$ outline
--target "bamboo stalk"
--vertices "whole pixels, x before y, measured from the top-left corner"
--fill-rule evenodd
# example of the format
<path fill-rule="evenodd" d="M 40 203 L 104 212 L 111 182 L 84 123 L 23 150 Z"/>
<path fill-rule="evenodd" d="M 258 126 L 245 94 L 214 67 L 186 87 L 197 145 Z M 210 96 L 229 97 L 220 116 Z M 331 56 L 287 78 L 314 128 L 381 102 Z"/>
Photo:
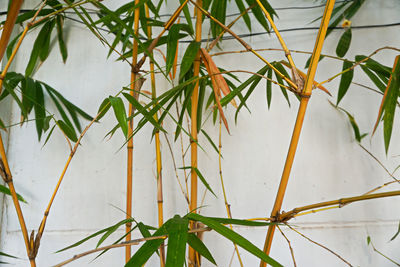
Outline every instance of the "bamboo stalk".
<path fill-rule="evenodd" d="M 36 267 L 35 259 L 32 255 L 33 248 L 30 242 L 25 220 L 23 214 L 17 195 L 13 182 L 11 171 L 9 165 L 6 154 L 4 144 L 0 133 L 0 152 L 1 160 L 0 158 L 1 169 L 2 175 L 4 180 L 7 184 L 9 188 L 13 203 L 14 207 L 16 211 L 21 230 L 25 244 L 25 246 L 30 263 L 31 267 Z M 2 32 L 0 40 L 0 62 L 3 58 L 6 49 L 16 21 L 18 14 L 24 0 L 17 0 L 12 2 L 9 11 L 7 15 L 6 21 Z M 23 37 L 19 39 L 18 48 L 13 50 L 12 58 L 8 60 L 6 67 L 2 72 L 0 76 L 0 94 L 2 90 L 3 80 L 7 72 L 10 65 L 13 60 L 18 49 L 22 41 L 25 36 L 27 31 L 27 27 L 26 27 L 23 34 Z M 39 11 L 37 11 L 32 21 L 36 18 Z"/>
<path fill-rule="evenodd" d="M 129 138 L 127 145 L 127 184 L 126 207 L 126 215 L 127 219 L 132 218 L 132 198 L 133 176 L 133 138 Z M 135 95 L 135 86 L 137 77 L 138 69 L 135 69 L 132 67 L 131 72 L 130 95 L 133 96 Z M 134 34 L 138 37 L 139 29 L 139 21 L 140 9 L 136 8 L 134 12 Z M 137 64 L 138 53 L 138 41 L 134 38 L 133 44 L 132 57 L 132 66 L 134 66 Z M 131 240 L 131 223 L 126 223 L 126 241 Z M 131 248 L 129 245 L 125 250 L 125 259 L 127 263 L 130 260 L 131 256 Z M 133 130 L 133 117 L 128 123 L 128 137 L 132 136 Z M 130 102 L 129 107 L 129 112 L 128 116 L 132 117 L 133 110 L 133 106 Z M 140 0 L 134 0 L 136 6 L 139 4 Z"/>
<path fill-rule="evenodd" d="M 191 165 L 192 169 L 191 174 L 190 202 L 189 209 L 192 212 L 196 212 L 197 207 L 198 189 L 198 180 L 197 173 L 193 170 L 198 167 L 197 162 L 197 117 L 199 86 L 199 81 L 197 80 L 195 84 L 191 98 L 191 134 L 190 142 L 191 154 Z M 200 43 L 202 34 L 202 13 L 200 8 L 195 8 L 196 20 L 196 26 L 195 41 Z M 189 247 L 189 267 L 197 267 L 200 263 L 196 260 L 200 257 L 197 257 L 196 252 L 193 248 Z M 198 77 L 200 69 L 200 58 L 201 54 L 200 49 L 197 53 L 194 63 L 194 68 L 193 77 Z M 202 0 L 196 0 L 196 5 L 199 7 L 202 7 Z M 190 225 L 190 229 L 196 228 L 195 223 L 191 221 Z"/>
<path fill-rule="evenodd" d="M 309 69 L 307 75 L 304 88 L 301 94 L 301 100 L 295 125 L 293 132 L 291 141 L 286 160 L 279 187 L 271 215 L 272 218 L 276 217 L 280 211 L 285 193 L 294 159 L 303 123 L 308 102 L 311 95 L 314 78 L 316 71 L 327 29 L 333 8 L 335 0 L 328 0 L 326 4 L 320 27 L 314 48 Z M 270 251 L 274 233 L 276 227 L 274 224 L 269 226 L 264 246 L 264 252 L 268 255 Z M 260 263 L 260 267 L 265 267 L 266 263 L 262 261 Z"/>
<path fill-rule="evenodd" d="M 230 210 L 230 205 L 227 200 L 226 190 L 225 189 L 222 171 L 222 122 L 220 117 L 219 124 L 219 144 L 218 148 L 219 168 L 219 172 L 222 190 L 223 192 L 224 201 L 228 218 L 232 219 L 231 208 Z M 236 253 L 241 267 L 244 267 L 241 257 L 236 243 L 234 243 L 234 248 Z M 230 229 L 233 230 L 233 228 L 231 224 L 229 224 Z"/>
<path fill-rule="evenodd" d="M 163 197 L 162 174 L 162 164 L 161 151 L 160 136 L 158 128 L 155 132 L 155 141 L 156 159 L 157 181 L 157 195 L 158 217 L 158 225 L 160 228 L 163 224 Z M 156 92 L 155 75 L 154 70 L 155 70 L 153 61 L 150 61 L 151 89 L 152 97 L 153 101 L 157 97 Z M 165 246 L 163 242 L 160 246 L 160 265 L 161 267 L 165 266 Z M 148 34 L 148 38 L 151 39 L 152 37 L 152 27 L 148 25 L 147 30 Z M 149 18 L 149 9 L 147 5 L 145 5 L 146 18 Z M 158 122 L 158 116 L 156 112 L 154 115 L 154 119 Z M 157 103 L 154 103 L 154 108 L 156 107 Z"/>

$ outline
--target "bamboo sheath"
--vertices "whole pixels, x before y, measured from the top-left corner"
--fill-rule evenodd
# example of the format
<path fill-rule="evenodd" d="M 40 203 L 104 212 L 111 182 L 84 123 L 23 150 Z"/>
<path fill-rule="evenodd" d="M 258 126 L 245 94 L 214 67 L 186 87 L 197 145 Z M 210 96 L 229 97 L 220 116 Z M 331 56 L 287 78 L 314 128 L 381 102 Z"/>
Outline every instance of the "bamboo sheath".
<path fill-rule="evenodd" d="M 199 81 L 197 80 L 194 87 L 191 99 L 191 136 L 190 140 L 191 156 L 191 165 L 192 169 L 191 174 L 191 184 L 190 203 L 189 208 L 191 212 L 196 212 L 197 207 L 198 189 L 198 180 L 197 173 L 193 170 L 198 167 L 197 162 L 197 119 L 198 99 Z M 195 41 L 200 43 L 202 34 L 202 13 L 200 9 L 196 7 L 195 11 L 196 17 L 196 26 Z M 193 248 L 189 247 L 189 267 L 200 266 L 198 261 L 199 257 Z M 194 72 L 193 77 L 198 77 L 200 69 L 200 60 L 201 54 L 199 49 L 194 62 Z M 197 0 L 196 5 L 202 7 L 202 0 Z M 196 227 L 192 221 L 189 227 L 192 229 Z"/>
<path fill-rule="evenodd" d="M 326 4 L 320 27 L 312 55 L 311 62 L 307 75 L 304 88 L 301 95 L 302 95 L 295 125 L 293 132 L 291 141 L 285 164 L 281 180 L 273 209 L 271 214 L 271 218 L 275 218 L 279 214 L 282 204 L 295 155 L 303 123 L 308 102 L 312 92 L 312 87 L 322 48 L 329 22 L 335 2 L 335 0 L 328 0 Z M 264 246 L 264 252 L 268 255 L 270 251 L 274 233 L 276 227 L 274 224 L 269 226 Z M 267 263 L 261 262 L 259 267 L 265 267 Z"/>

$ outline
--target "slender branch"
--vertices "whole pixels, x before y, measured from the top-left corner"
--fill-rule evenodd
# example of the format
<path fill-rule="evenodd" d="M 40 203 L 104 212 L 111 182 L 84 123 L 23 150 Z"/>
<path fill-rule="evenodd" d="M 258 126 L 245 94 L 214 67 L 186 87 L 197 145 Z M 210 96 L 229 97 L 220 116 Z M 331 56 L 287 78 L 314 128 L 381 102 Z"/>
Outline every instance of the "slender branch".
<path fill-rule="evenodd" d="M 228 202 L 225 188 L 224 183 L 222 171 L 222 123 L 221 118 L 220 116 L 219 125 L 219 138 L 218 155 L 219 169 L 219 173 L 224 200 L 225 205 L 228 218 L 232 219 L 232 215 L 230 207 L 230 205 Z M 236 243 L 234 243 L 234 248 L 238 257 L 239 262 L 241 267 L 244 267 L 241 257 Z M 229 224 L 230 229 L 232 230 L 233 228 L 231 224 Z"/>
<path fill-rule="evenodd" d="M 360 201 L 380 198 L 398 196 L 400 195 L 400 190 L 396 191 L 393 191 L 373 194 L 369 194 L 352 197 L 345 198 L 313 204 L 296 208 L 288 212 L 283 213 L 277 216 L 277 221 L 286 221 L 294 216 L 294 215 L 304 211 L 328 206 L 338 205 L 342 206 L 347 204 Z"/>
<path fill-rule="evenodd" d="M 127 218 L 132 218 L 132 203 L 133 171 L 133 138 L 129 138 L 127 145 L 127 181 L 126 206 L 126 210 Z M 138 72 L 138 69 L 131 68 L 131 82 L 130 89 L 131 87 L 130 95 L 133 97 L 138 98 L 140 94 L 135 94 L 134 90 Z M 137 64 L 138 56 L 138 41 L 135 37 L 133 41 L 132 58 L 132 66 L 135 66 Z M 137 37 L 139 33 L 139 17 L 140 9 L 136 8 L 134 11 L 134 33 Z M 126 241 L 131 241 L 131 223 L 126 223 Z M 131 247 L 127 246 L 125 250 L 125 261 L 128 262 L 131 257 Z M 128 123 L 128 136 L 131 137 L 133 132 L 133 117 Z M 132 118 L 133 111 L 133 107 L 132 103 L 129 103 L 129 111 L 128 116 Z M 134 4 L 137 5 L 139 4 L 140 0 L 134 0 Z"/>
<path fill-rule="evenodd" d="M 313 51 L 310 66 L 307 74 L 304 88 L 301 94 L 302 95 L 294 129 L 286 160 L 279 187 L 271 215 L 271 219 L 275 217 L 279 214 L 283 201 L 291 170 L 296 152 L 299 139 L 308 103 L 309 97 L 311 96 L 313 83 L 321 52 L 332 11 L 334 6 L 335 0 L 328 0 L 326 4 L 320 27 Z M 276 226 L 274 224 L 269 226 L 264 246 L 264 252 L 268 255 L 270 251 L 273 238 Z M 262 261 L 260 263 L 260 267 L 265 267 L 266 263 Z"/>
<path fill-rule="evenodd" d="M 386 46 L 378 49 L 371 53 L 370 55 L 363 59 L 357 62 L 355 62 L 355 64 L 348 68 L 333 76 L 324 81 L 320 82 L 317 86 L 319 86 L 325 83 L 329 82 L 338 77 L 349 71 L 353 70 L 354 68 L 358 66 L 362 63 L 368 60 L 373 56 L 379 52 L 386 49 L 394 50 L 399 52 L 400 50 L 400 49 L 392 47 Z"/>
<path fill-rule="evenodd" d="M 373 244 L 372 240 L 369 241 L 369 242 L 372 247 L 374 251 L 383 257 L 391 262 L 397 266 L 400 266 L 400 263 L 396 262 L 387 256 L 383 254 L 383 253 L 376 249 L 374 245 Z"/>
<path fill-rule="evenodd" d="M 283 79 L 291 86 L 296 89 L 297 89 L 297 85 L 290 79 L 288 78 L 280 72 L 269 62 L 259 54 L 247 43 L 231 30 L 226 26 L 223 24 L 218 20 L 212 16 L 209 12 L 198 6 L 198 4 L 192 0 L 189 1 L 192 3 L 204 14 L 219 25 L 222 28 L 227 32 L 231 34 L 239 43 L 243 45 L 246 49 L 247 50 L 251 52 L 255 55 L 271 68 L 275 71 L 275 73 L 281 77 Z"/>
<path fill-rule="evenodd" d="M 269 13 L 260 1 L 261 0 L 256 0 L 257 3 L 264 13 L 271 25 L 282 47 L 289 62 L 291 68 L 293 79 L 298 87 L 299 88 L 296 88 L 298 92 L 301 92 L 303 88 L 304 84 L 304 82 L 300 75 L 298 74 L 296 66 L 292 58 L 290 51 L 287 47 L 283 39 L 274 22 L 270 14 Z"/>
<path fill-rule="evenodd" d="M 282 235 L 286 240 L 288 244 L 290 251 L 294 266 L 295 267 L 297 267 L 296 261 L 295 260 L 293 248 L 292 249 L 291 243 L 290 241 L 284 233 L 277 224 L 277 229 L 279 230 Z"/>
<path fill-rule="evenodd" d="M 288 224 L 286 222 L 286 226 L 287 226 L 292 230 L 299 234 L 300 235 L 304 238 L 313 243 L 323 248 L 337 257 L 349 266 L 351 267 L 354 265 L 352 265 L 347 261 L 339 255 L 330 249 L 323 245 L 313 240 L 301 233 L 297 230 L 292 227 Z"/>
<path fill-rule="evenodd" d="M 162 174 L 162 163 L 161 152 L 160 135 L 159 130 L 155 128 L 155 143 L 156 163 L 156 167 L 157 195 L 158 217 L 158 224 L 160 228 L 163 224 L 163 197 Z M 154 69 L 154 62 L 150 60 L 151 84 L 152 96 L 153 102 L 157 98 L 156 91 L 156 83 Z M 160 266 L 163 267 L 165 266 L 165 245 L 163 242 L 160 246 Z M 152 37 L 152 26 L 148 25 L 147 30 L 148 38 L 151 39 Z M 149 9 L 146 3 L 145 5 L 145 12 L 146 18 L 149 18 Z M 158 116 L 156 111 L 153 117 L 156 122 L 158 122 Z M 155 108 L 159 103 L 155 102 L 153 107 Z"/>
<path fill-rule="evenodd" d="M 192 166 L 191 176 L 190 203 L 189 207 L 190 211 L 196 212 L 198 205 L 198 180 L 197 173 L 192 169 L 197 167 L 198 156 L 197 135 L 198 131 L 197 126 L 197 115 L 199 92 L 199 81 L 196 81 L 192 94 L 191 99 L 191 129 L 190 133 L 191 137 L 190 141 L 191 155 L 191 168 Z M 195 41 L 200 43 L 202 35 L 202 13 L 200 9 L 203 4 L 202 0 L 197 0 L 196 4 L 197 8 L 195 9 L 196 17 L 196 24 Z M 189 247 L 189 267 L 194 267 L 200 265 L 199 256 L 197 252 L 191 247 Z M 199 77 L 200 67 L 200 48 L 196 56 L 195 60 L 193 64 L 193 77 Z M 196 228 L 196 224 L 191 221 L 190 224 L 190 229 Z"/>

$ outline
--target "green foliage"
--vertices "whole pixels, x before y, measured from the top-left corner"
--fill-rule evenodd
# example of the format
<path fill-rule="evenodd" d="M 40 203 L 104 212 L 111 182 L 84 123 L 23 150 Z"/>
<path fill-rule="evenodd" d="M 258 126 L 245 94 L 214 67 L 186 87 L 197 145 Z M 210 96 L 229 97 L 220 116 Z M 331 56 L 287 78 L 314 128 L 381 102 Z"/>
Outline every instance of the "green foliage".
<path fill-rule="evenodd" d="M 11 196 L 11 193 L 9 189 L 5 186 L 0 184 L 0 192 L 7 195 Z M 21 201 L 25 203 L 28 203 L 21 195 L 17 193 L 17 197 L 19 201 Z"/>

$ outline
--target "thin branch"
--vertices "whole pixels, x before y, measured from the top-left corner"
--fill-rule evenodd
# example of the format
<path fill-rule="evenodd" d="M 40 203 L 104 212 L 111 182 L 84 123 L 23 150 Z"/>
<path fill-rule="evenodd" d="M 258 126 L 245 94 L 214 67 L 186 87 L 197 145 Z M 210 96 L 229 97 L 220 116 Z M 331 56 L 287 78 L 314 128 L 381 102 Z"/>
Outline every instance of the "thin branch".
<path fill-rule="evenodd" d="M 285 212 L 277 216 L 277 221 L 283 222 L 286 221 L 294 216 L 294 215 L 304 211 L 310 210 L 318 208 L 336 205 L 338 205 L 342 206 L 347 204 L 350 203 L 367 200 L 381 198 L 389 197 L 398 196 L 400 195 L 400 190 L 396 191 L 394 191 L 372 194 L 362 195 L 353 197 L 343 198 L 331 201 L 322 202 L 296 208 L 288 212 Z"/>
<path fill-rule="evenodd" d="M 339 255 L 330 249 L 323 245 L 313 240 L 301 233 L 297 230 L 290 226 L 289 224 L 285 223 L 290 229 L 294 231 L 300 235 L 304 238 L 313 243 L 317 245 L 331 253 L 337 257 L 349 266 L 352 267 L 354 266 L 352 265 L 347 261 Z"/>
<path fill-rule="evenodd" d="M 284 233 L 277 224 L 277 229 L 279 230 L 282 235 L 286 240 L 288 244 L 290 251 L 294 266 L 295 267 L 297 267 L 296 261 L 295 260 L 293 248 L 292 249 L 291 243 L 290 241 Z"/>

